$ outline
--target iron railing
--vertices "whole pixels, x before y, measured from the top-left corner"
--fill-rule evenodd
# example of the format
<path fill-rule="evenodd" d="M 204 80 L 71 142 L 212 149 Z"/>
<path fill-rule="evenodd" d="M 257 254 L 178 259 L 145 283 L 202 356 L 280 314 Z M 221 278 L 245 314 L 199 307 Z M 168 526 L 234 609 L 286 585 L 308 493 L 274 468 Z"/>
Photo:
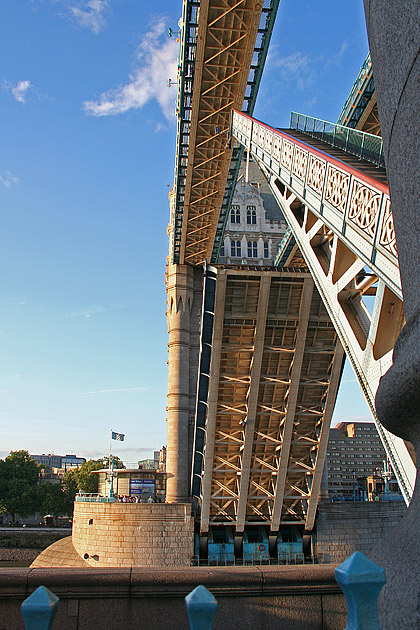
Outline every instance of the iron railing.
<path fill-rule="evenodd" d="M 88 502 L 107 503 L 111 503 L 116 501 L 115 497 L 103 496 L 98 493 L 80 493 L 75 496 L 75 502 Z"/>
<path fill-rule="evenodd" d="M 372 78 L 371 68 L 372 66 L 370 52 L 369 52 L 362 66 L 350 92 L 350 93 L 343 106 L 337 121 L 338 124 L 343 124 L 347 121 L 347 126 L 353 127 L 355 125 L 350 123 L 354 115 L 354 111 L 358 108 L 358 103 L 363 99 L 367 102 L 374 90 L 374 86 Z M 368 91 L 367 98 L 363 98 L 365 91 Z"/>
<path fill-rule="evenodd" d="M 359 158 L 375 164 L 376 166 L 385 168 L 385 164 L 383 150 L 383 142 L 381 137 L 323 120 L 291 111 L 290 128 L 298 130 L 311 137 L 319 140 Z"/>

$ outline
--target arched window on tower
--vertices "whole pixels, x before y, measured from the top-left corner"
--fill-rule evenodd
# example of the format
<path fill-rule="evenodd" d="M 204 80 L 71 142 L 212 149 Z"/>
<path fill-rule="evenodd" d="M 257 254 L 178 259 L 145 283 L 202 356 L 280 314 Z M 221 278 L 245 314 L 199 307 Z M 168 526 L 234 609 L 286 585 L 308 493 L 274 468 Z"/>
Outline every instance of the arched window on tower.
<path fill-rule="evenodd" d="M 268 242 L 264 242 L 264 258 L 269 258 L 269 246 Z"/>
<path fill-rule="evenodd" d="M 240 206 L 238 205 L 232 205 L 231 208 L 231 223 L 234 224 L 239 224 L 240 222 Z"/>
<path fill-rule="evenodd" d="M 258 250 L 257 241 L 247 241 L 248 258 L 257 258 L 258 256 Z"/>
<path fill-rule="evenodd" d="M 232 240 L 231 243 L 231 257 L 240 257 L 242 256 L 241 247 L 241 241 L 239 240 Z"/>
<path fill-rule="evenodd" d="M 222 242 L 220 247 L 219 254 L 220 257 L 224 257 L 225 255 L 225 251 L 224 242 Z"/>
<path fill-rule="evenodd" d="M 256 225 L 256 207 L 254 206 L 247 206 L 247 224 L 250 225 Z"/>

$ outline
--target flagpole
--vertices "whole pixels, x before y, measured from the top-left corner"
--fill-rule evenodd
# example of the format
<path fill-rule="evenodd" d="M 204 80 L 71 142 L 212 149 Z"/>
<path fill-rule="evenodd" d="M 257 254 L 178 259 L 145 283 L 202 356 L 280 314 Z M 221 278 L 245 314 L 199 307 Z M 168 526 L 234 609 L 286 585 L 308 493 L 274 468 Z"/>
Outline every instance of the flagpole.
<path fill-rule="evenodd" d="M 113 496 L 113 477 L 111 467 L 111 460 L 112 440 L 112 434 L 113 432 L 111 428 L 110 444 L 109 451 L 109 460 L 108 464 L 110 483 L 110 498 L 114 497 Z"/>

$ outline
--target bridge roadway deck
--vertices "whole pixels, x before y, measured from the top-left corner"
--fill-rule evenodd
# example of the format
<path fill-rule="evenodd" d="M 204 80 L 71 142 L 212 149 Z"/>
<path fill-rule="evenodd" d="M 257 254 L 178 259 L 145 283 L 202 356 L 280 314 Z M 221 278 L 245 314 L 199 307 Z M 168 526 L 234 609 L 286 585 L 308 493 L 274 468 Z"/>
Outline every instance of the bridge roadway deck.
<path fill-rule="evenodd" d="M 230 526 L 239 538 L 246 527 L 262 525 L 275 537 L 282 526 L 300 526 L 301 530 L 312 531 L 314 523 L 329 432 L 329 427 L 342 369 L 343 350 L 310 275 L 304 267 L 280 271 L 254 269 L 218 268 L 214 309 L 214 323 L 205 433 L 205 444 L 201 470 L 195 466 L 196 472 L 202 475 L 201 491 L 197 497 L 200 504 L 202 534 L 217 526 Z M 201 461 L 197 449 L 194 457 Z"/>

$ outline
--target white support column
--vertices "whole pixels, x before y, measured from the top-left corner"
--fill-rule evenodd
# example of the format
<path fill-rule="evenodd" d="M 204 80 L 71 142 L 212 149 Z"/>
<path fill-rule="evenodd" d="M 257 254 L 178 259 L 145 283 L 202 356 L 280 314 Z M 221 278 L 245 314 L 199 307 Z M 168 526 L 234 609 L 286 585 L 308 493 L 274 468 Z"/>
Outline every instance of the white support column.
<path fill-rule="evenodd" d="M 247 408 L 247 413 L 245 418 L 244 443 L 241 464 L 241 476 L 238 507 L 236 530 L 239 534 L 244 531 L 252 454 L 259 388 L 260 384 L 261 366 L 264 347 L 265 332 L 269 297 L 271 282 L 271 274 L 261 276 L 260 287 L 258 301 L 257 318 L 254 339 L 254 348 L 251 372 L 251 380 L 248 393 Z"/>
<path fill-rule="evenodd" d="M 271 528 L 273 532 L 278 532 L 280 525 L 281 517 L 289 459 L 298 394 L 300 382 L 300 378 L 309 319 L 314 283 L 311 278 L 304 279 L 301 302 L 293 365 L 291 373 L 291 383 L 288 398 L 287 408 L 284 426 L 283 438 L 278 471 L 275 498 L 273 508 Z"/>

